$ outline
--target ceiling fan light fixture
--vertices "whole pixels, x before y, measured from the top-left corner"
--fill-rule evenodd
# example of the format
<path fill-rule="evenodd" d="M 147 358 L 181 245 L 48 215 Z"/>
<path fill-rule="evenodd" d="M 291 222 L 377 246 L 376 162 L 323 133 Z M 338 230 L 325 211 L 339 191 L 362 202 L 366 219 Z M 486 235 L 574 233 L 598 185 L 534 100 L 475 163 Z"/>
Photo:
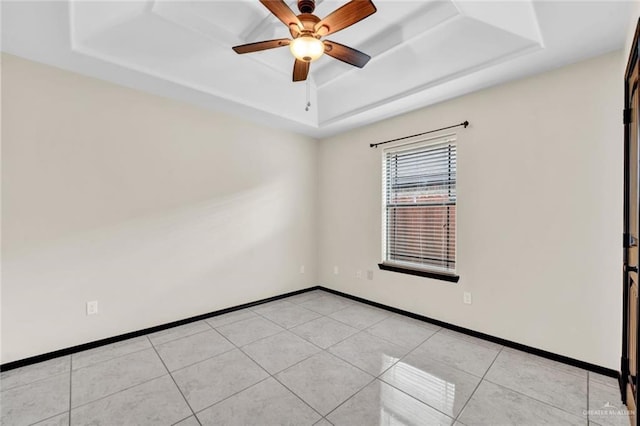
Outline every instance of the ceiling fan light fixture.
<path fill-rule="evenodd" d="M 290 44 L 290 49 L 293 56 L 302 61 L 307 62 L 312 62 L 321 57 L 325 49 L 322 41 L 312 35 L 304 34 L 294 39 Z"/>
<path fill-rule="evenodd" d="M 281 47 L 289 45 L 291 53 L 295 58 L 292 77 L 293 82 L 303 81 L 307 79 L 311 63 L 321 57 L 324 53 L 333 58 L 354 66 L 360 68 L 364 67 L 372 57 L 352 48 L 330 40 L 320 40 L 324 37 L 342 30 L 361 21 L 377 11 L 376 7 L 371 0 L 351 0 L 322 19 L 313 14 L 315 7 L 315 0 L 298 0 L 297 4 L 301 13 L 297 15 L 293 12 L 285 0 L 259 0 L 275 17 L 288 27 L 293 39 L 276 39 L 250 43 L 232 47 L 238 55 Z"/>

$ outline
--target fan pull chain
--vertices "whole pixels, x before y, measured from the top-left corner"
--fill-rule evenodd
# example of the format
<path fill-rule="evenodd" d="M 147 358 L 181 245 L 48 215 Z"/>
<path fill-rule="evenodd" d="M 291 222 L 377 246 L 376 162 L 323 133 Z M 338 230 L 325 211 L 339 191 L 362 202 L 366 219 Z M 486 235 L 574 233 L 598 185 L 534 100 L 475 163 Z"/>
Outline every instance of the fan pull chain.
<path fill-rule="evenodd" d="M 310 97 L 310 88 L 309 79 L 307 79 L 306 82 L 306 104 L 305 111 L 307 111 L 308 112 L 311 106 Z"/>

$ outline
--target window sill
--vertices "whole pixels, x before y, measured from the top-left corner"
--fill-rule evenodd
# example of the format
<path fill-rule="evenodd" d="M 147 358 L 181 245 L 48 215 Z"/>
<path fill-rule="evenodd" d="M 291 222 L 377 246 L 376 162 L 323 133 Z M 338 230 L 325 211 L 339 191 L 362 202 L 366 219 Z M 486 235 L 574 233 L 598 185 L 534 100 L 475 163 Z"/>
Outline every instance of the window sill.
<path fill-rule="evenodd" d="M 412 269 L 404 267 L 393 265 L 381 263 L 378 265 L 381 270 L 385 270 L 395 272 L 413 275 L 425 277 L 456 283 L 458 282 L 460 278 L 458 275 L 454 275 L 442 273 L 431 271 Z"/>

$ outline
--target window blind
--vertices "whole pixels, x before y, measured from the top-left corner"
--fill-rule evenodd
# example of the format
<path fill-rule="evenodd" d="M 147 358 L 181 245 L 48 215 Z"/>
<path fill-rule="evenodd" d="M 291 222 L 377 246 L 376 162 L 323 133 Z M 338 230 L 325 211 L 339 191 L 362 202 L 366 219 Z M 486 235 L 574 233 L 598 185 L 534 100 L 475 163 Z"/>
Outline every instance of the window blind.
<path fill-rule="evenodd" d="M 431 271 L 454 273 L 456 265 L 456 182 L 457 162 L 455 138 L 451 136 L 443 139 L 401 147 L 389 148 L 384 151 L 383 172 L 384 204 L 384 263 L 393 264 Z"/>

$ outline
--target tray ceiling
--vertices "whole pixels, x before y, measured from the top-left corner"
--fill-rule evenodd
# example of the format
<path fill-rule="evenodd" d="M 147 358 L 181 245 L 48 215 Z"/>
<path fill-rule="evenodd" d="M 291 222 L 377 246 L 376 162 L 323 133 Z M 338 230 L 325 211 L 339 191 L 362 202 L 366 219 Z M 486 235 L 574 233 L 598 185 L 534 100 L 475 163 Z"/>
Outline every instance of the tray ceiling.
<path fill-rule="evenodd" d="M 293 59 L 287 47 L 245 55 L 237 55 L 230 49 L 233 45 L 289 36 L 288 30 L 257 1 L 182 1 L 151 0 L 147 1 L 94 1 L 2 2 L 2 47 L 3 51 L 135 88 L 193 103 L 201 106 L 242 115 L 246 118 L 318 137 L 326 136 L 499 83 L 528 75 L 623 47 L 630 8 L 630 2 L 559 2 L 503 1 L 497 2 L 441 0 L 435 1 L 374 0 L 378 10 L 376 14 L 343 31 L 330 35 L 330 39 L 368 53 L 373 58 L 364 69 L 357 69 L 325 55 L 312 64 L 309 82 L 291 82 Z M 316 15 L 323 17 L 344 3 L 340 1 L 317 1 Z M 313 105 L 305 111 L 307 92 Z M 297 12 L 295 1 L 289 1 L 290 6 Z"/>

